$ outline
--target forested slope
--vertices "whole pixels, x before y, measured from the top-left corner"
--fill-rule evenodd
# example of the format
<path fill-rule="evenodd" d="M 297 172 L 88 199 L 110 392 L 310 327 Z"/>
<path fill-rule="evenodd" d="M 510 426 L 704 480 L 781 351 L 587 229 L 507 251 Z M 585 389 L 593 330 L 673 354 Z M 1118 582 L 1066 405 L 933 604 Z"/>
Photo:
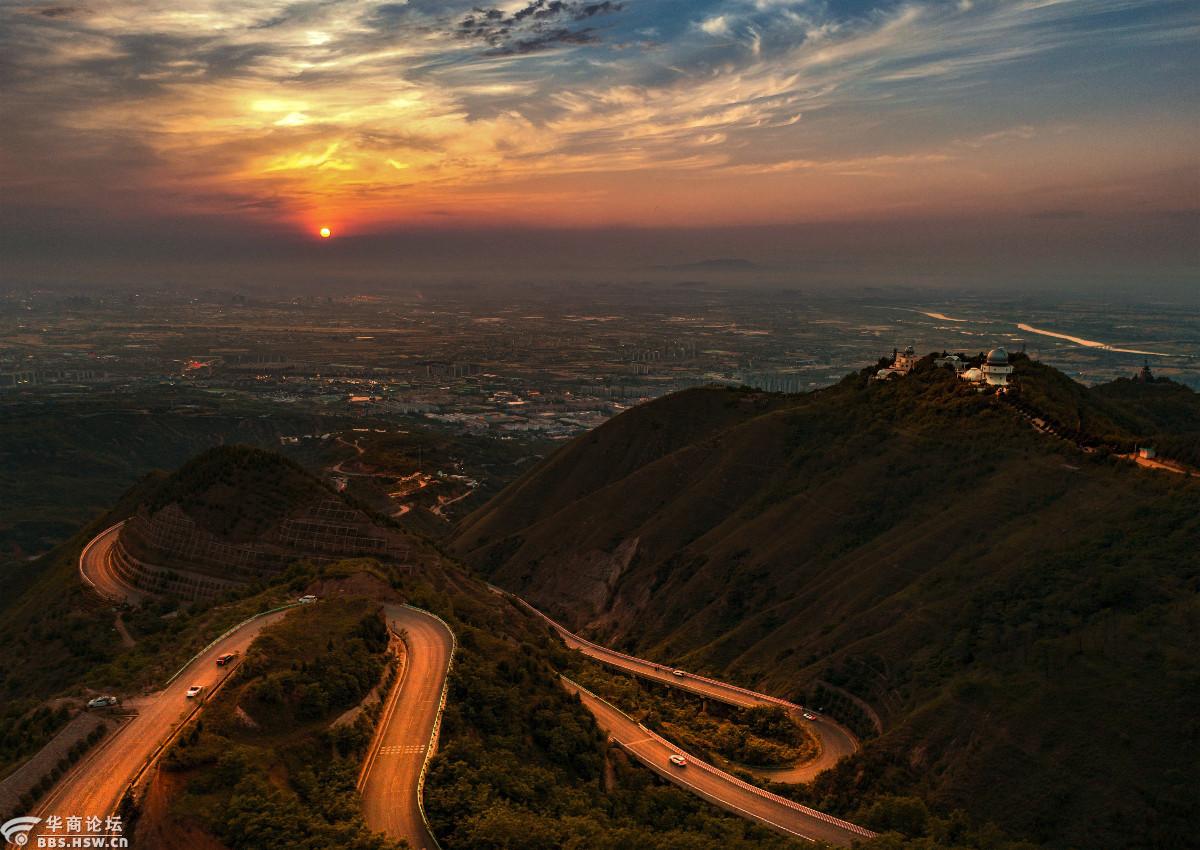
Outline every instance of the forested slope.
<path fill-rule="evenodd" d="M 880 384 L 858 374 L 825 391 L 787 398 L 719 388 L 691 391 L 633 410 L 568 445 L 463 523 L 454 550 L 502 585 L 609 643 L 694 669 L 727 674 L 783 695 L 823 701 L 864 730 L 870 728 L 852 698 L 862 698 L 883 718 L 885 731 L 825 794 L 832 796 L 883 790 L 919 794 L 935 806 L 963 806 L 1033 839 L 1061 846 L 1165 846 L 1181 840 L 1198 812 L 1194 787 L 1182 781 L 1197 760 L 1200 545 L 1200 480 L 1150 471 L 1038 432 L 1005 401 L 966 388 L 948 372 L 927 366 L 905 379 Z M 1110 389 L 1087 391 L 1039 365 L 1018 360 L 1018 375 L 1049 404 L 1105 420 L 1137 440 L 1135 406 Z M 1176 414 L 1169 398 L 1140 419 L 1167 435 Z M 1185 412 L 1196 394 L 1165 388 Z"/>

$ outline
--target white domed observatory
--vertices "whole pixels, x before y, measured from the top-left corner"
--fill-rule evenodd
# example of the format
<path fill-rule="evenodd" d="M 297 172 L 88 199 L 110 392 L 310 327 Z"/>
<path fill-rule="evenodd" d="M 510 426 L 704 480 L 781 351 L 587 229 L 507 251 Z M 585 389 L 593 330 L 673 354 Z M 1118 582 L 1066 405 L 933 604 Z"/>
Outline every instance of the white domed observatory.
<path fill-rule="evenodd" d="M 981 369 L 984 381 L 991 386 L 1003 387 L 1008 385 L 1008 377 L 1012 372 L 1014 368 L 1010 365 L 1008 352 L 1003 348 L 996 348 L 989 352 Z"/>

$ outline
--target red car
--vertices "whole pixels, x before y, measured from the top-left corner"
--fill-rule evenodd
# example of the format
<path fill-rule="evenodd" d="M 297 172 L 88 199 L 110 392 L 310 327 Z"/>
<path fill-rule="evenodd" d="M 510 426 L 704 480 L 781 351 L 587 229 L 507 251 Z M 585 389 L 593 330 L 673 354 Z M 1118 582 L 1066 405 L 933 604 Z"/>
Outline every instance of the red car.
<path fill-rule="evenodd" d="M 225 666 L 233 661 L 238 656 L 238 652 L 230 652 L 222 655 L 217 658 L 216 661 L 217 666 Z"/>

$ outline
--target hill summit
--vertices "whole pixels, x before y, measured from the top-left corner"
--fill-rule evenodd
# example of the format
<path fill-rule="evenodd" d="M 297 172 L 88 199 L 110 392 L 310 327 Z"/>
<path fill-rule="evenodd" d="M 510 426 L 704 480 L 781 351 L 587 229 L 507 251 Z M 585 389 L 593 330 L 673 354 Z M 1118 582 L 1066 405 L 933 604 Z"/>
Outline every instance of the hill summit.
<path fill-rule="evenodd" d="M 1199 761 L 1196 735 L 1163 735 L 1166 729 L 1192 729 L 1200 713 L 1196 594 L 1200 575 L 1200 481 L 1182 474 L 1144 469 L 1116 456 L 1146 438 L 1172 442 L 1182 452 L 1195 449 L 1196 393 L 1169 382 L 1087 388 L 1017 354 L 1009 392 L 981 393 L 926 357 L 905 377 L 879 382 L 872 367 L 820 392 L 789 396 L 726 388 L 691 389 L 633 409 L 563 447 L 461 523 L 453 550 L 507 589 L 611 645 L 692 670 L 715 673 L 831 711 L 871 740 L 819 793 L 849 796 L 864 788 L 919 794 L 933 804 L 965 808 L 1034 840 L 1064 847 L 1176 846 L 1200 808 L 1195 793 L 1175 783 Z M 1122 777 L 1098 789 L 1086 785 L 1096 775 Z"/>
<path fill-rule="evenodd" d="M 112 553 L 114 567 L 124 578 L 142 589 L 193 597 L 211 596 L 236 585 L 275 576 L 296 560 L 326 562 L 354 556 L 369 556 L 397 562 L 406 558 L 410 549 L 405 535 L 353 503 L 295 463 L 276 454 L 244 446 L 223 446 L 206 451 L 151 487 L 130 518 L 124 523 Z"/>

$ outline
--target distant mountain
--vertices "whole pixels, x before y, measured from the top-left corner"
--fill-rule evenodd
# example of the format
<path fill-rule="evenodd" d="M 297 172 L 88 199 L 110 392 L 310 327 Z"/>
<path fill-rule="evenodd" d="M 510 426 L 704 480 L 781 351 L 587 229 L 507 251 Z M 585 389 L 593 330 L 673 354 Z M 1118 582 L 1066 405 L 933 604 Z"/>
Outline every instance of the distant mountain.
<path fill-rule="evenodd" d="M 464 521 L 451 548 L 498 583 L 607 643 L 695 670 L 725 673 L 765 689 L 825 705 L 868 735 L 877 717 L 883 729 L 849 765 L 817 783 L 816 795 L 844 801 L 864 791 L 919 794 L 937 807 L 961 807 L 1050 847 L 1184 847 L 1200 814 L 1194 776 L 1199 757 L 1200 649 L 1196 595 L 1200 582 L 1200 480 L 1151 471 L 1032 428 L 1035 413 L 1078 442 L 1121 449 L 1147 438 L 1177 443 L 1180 454 L 1195 450 L 1196 394 L 1170 382 L 1086 388 L 1019 355 L 1014 360 L 1017 391 L 1004 397 L 977 393 L 927 359 L 908 377 L 880 383 L 858 373 L 825 390 L 795 397 L 716 388 L 688 390 L 633 409 L 565 446 Z"/>
<path fill-rule="evenodd" d="M 741 272 L 762 270 L 767 268 L 746 258 L 729 257 L 731 258 L 712 258 L 690 263 L 667 265 L 658 265 L 653 268 L 662 271 L 681 271 L 694 272 L 698 271 L 721 272 Z"/>

